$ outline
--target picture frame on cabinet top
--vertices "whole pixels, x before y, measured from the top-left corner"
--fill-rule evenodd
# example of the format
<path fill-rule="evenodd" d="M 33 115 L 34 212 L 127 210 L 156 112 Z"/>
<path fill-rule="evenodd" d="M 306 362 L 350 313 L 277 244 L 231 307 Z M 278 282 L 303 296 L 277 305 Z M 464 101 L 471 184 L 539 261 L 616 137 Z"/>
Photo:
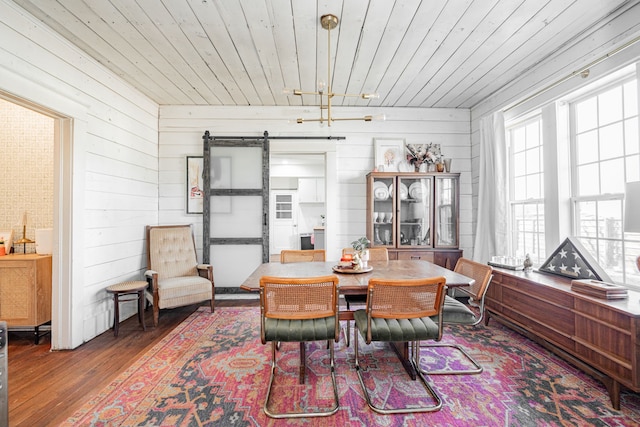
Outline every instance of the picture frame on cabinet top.
<path fill-rule="evenodd" d="M 404 150 L 405 144 L 405 140 L 401 138 L 393 139 L 382 139 L 374 138 L 374 166 L 383 165 L 384 169 L 384 172 L 398 172 L 400 167 L 401 163 L 406 163 L 406 158 Z"/>

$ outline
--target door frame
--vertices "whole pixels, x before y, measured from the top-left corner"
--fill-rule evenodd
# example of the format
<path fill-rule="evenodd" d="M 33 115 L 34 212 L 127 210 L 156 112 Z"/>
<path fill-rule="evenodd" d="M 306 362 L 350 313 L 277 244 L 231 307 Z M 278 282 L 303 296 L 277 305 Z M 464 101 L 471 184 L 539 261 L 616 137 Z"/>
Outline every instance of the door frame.
<path fill-rule="evenodd" d="M 80 209 L 83 200 L 81 180 L 74 182 L 73 176 L 84 176 L 84 157 L 78 152 L 73 139 L 84 137 L 87 132 L 87 108 L 75 101 L 25 78 L 4 70 L 0 69 L 0 81 L 7 87 L 0 86 L 0 96 L 7 101 L 47 116 L 54 120 L 54 131 L 52 136 L 54 143 L 54 167 L 53 176 L 54 188 L 53 203 L 52 290 L 51 325 L 51 350 L 73 349 L 83 343 L 82 324 L 76 320 L 82 316 L 82 312 L 71 308 L 81 306 L 82 293 L 75 289 L 81 283 L 83 260 L 82 253 L 77 249 L 83 247 L 83 233 L 74 233 L 74 230 L 81 230 L 83 225 Z"/>

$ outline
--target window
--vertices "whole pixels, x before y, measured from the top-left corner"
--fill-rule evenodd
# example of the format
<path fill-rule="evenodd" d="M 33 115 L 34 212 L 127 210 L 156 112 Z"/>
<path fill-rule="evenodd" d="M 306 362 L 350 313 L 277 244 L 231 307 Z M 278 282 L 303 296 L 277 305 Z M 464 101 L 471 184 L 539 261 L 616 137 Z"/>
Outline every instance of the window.
<path fill-rule="evenodd" d="M 535 264 L 542 263 L 545 259 L 544 223 L 543 161 L 542 118 L 538 115 L 533 118 L 517 123 L 507 128 L 507 138 L 509 150 L 510 218 L 512 253 L 516 256 L 523 257 L 528 253 Z"/>
<path fill-rule="evenodd" d="M 623 231 L 623 209 L 625 183 L 640 180 L 640 141 L 638 137 L 638 112 L 637 83 L 634 75 L 615 82 L 570 102 L 570 116 L 571 150 L 573 233 L 581 242 L 613 280 L 617 282 L 637 282 L 639 277 L 635 265 L 640 246 L 638 236 L 626 235 Z M 631 274 L 636 278 L 629 281 Z"/>
<path fill-rule="evenodd" d="M 275 207 L 275 214 L 276 219 L 293 219 L 293 196 L 290 194 L 276 194 Z"/>
<path fill-rule="evenodd" d="M 613 281 L 640 289 L 640 274 L 635 262 L 640 254 L 640 233 L 625 233 L 623 229 L 624 217 L 625 183 L 640 181 L 640 157 L 638 80 L 636 69 L 640 62 L 611 73 L 536 111 L 515 113 L 506 124 L 506 139 L 508 151 L 509 185 L 509 226 L 510 246 L 508 255 L 521 257 L 529 253 L 535 266 L 542 264 L 550 253 L 568 236 L 576 237 Z"/>

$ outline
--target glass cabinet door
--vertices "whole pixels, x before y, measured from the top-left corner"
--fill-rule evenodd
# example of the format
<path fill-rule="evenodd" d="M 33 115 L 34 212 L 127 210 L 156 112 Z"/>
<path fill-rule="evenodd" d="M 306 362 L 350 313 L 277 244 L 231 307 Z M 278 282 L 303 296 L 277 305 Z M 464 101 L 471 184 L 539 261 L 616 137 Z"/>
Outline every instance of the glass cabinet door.
<path fill-rule="evenodd" d="M 415 176 L 398 176 L 398 184 L 397 199 L 398 207 L 398 247 L 416 247 L 431 246 L 433 241 L 431 228 L 432 218 L 432 208 L 431 204 L 433 199 L 432 194 L 433 182 L 432 177 L 428 176 L 417 177 Z"/>
<path fill-rule="evenodd" d="M 435 177 L 435 216 L 434 220 L 435 236 L 434 234 L 435 243 L 434 247 L 445 247 L 458 248 L 458 208 L 459 198 L 457 177 Z"/>
<path fill-rule="evenodd" d="M 389 177 L 373 177 L 369 182 L 371 194 L 371 198 L 373 205 L 370 231 L 372 232 L 371 244 L 375 246 L 383 246 L 394 247 L 396 240 L 396 234 L 393 226 L 394 222 L 395 207 L 394 194 L 395 177 L 391 176 Z"/>

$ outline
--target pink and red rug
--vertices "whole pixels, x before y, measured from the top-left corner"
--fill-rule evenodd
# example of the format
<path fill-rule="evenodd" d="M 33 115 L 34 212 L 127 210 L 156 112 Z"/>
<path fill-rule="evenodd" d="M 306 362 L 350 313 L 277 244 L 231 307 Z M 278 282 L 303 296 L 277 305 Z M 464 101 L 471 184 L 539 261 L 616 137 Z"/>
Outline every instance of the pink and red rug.
<path fill-rule="evenodd" d="M 604 386 L 546 351 L 534 343 L 494 322 L 487 327 L 446 327 L 444 342 L 455 342 L 464 346 L 484 367 L 483 374 L 467 376 L 432 376 L 428 379 L 444 401 L 443 409 L 434 413 L 380 416 L 366 406 L 354 367 L 353 348 L 346 348 L 343 340 L 336 344 L 336 372 L 340 396 L 340 410 L 333 416 L 319 419 L 275 420 L 266 417 L 262 410 L 270 371 L 270 345 L 261 345 L 259 335 L 259 312 L 257 308 L 218 308 L 212 316 L 208 308 L 201 308 L 68 419 L 62 426 L 268 426 L 291 425 L 354 426 L 465 426 L 472 425 L 495 426 L 635 426 L 640 425 L 640 395 L 623 391 L 620 411 L 612 409 Z M 332 392 L 328 366 L 328 351 L 323 343 L 307 344 L 307 380 L 305 385 L 297 385 L 298 344 L 286 343 L 279 352 L 274 404 L 284 407 L 300 401 L 306 407 L 329 406 Z M 385 344 L 361 345 L 366 380 L 378 403 L 417 402 L 427 398 L 418 381 L 410 381 L 393 352 Z M 435 354 L 423 348 L 422 363 L 429 366 L 460 363 L 453 355 Z"/>

